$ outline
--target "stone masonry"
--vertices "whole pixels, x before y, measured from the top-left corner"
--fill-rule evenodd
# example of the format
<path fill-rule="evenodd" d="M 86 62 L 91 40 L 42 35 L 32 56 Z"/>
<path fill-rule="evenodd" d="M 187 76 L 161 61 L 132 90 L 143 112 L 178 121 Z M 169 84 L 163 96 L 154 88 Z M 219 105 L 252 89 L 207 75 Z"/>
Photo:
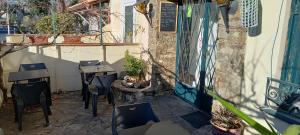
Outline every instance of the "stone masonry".
<path fill-rule="evenodd" d="M 151 76 L 152 83 L 154 87 L 158 92 L 164 90 L 169 90 L 173 88 L 174 88 L 175 83 L 175 79 L 176 57 L 176 34 L 174 31 L 173 33 L 167 32 L 160 32 L 159 28 L 160 18 L 160 2 L 164 0 L 150 0 L 150 3 L 153 4 L 154 9 L 154 15 L 152 19 L 153 23 L 153 28 L 150 28 L 149 35 L 149 47 L 150 63 L 151 63 L 149 67 Z"/>
<path fill-rule="evenodd" d="M 219 18 L 218 38 L 217 45 L 216 71 L 215 77 L 216 81 L 216 90 L 222 97 L 231 101 L 238 104 L 241 100 L 241 93 L 244 86 L 244 82 L 243 78 L 244 74 L 244 61 L 247 32 L 241 25 L 240 18 L 240 13 L 239 9 L 233 14 L 229 14 L 229 23 L 230 27 L 229 29 L 230 33 L 226 33 L 226 28 L 225 30 L 224 22 L 220 13 Z"/>

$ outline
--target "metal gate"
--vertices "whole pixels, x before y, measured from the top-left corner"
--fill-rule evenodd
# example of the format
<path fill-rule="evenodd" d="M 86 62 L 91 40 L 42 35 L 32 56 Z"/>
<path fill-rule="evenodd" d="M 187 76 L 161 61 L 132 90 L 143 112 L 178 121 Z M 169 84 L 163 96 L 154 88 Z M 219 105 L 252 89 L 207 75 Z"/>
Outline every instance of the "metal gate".
<path fill-rule="evenodd" d="M 216 52 L 217 26 L 218 16 L 218 9 L 216 4 L 211 2 L 204 2 L 200 1 L 196 3 L 192 3 L 192 1 L 179 5 L 178 16 L 178 26 L 177 39 L 176 62 L 176 89 L 175 94 L 188 102 L 193 104 L 201 109 L 205 111 L 210 111 L 211 98 L 205 94 L 205 87 L 213 87 L 214 83 L 215 66 Z"/>

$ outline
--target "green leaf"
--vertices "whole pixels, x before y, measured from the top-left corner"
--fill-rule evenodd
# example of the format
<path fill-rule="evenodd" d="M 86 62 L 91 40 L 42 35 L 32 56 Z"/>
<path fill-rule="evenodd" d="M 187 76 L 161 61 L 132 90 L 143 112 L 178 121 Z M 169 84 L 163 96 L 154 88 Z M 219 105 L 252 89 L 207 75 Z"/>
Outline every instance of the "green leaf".
<path fill-rule="evenodd" d="M 292 125 L 290 126 L 289 126 L 285 132 L 284 131 L 283 135 L 300 135 L 300 125 Z"/>
<path fill-rule="evenodd" d="M 275 135 L 277 134 L 269 130 L 260 124 L 238 109 L 236 108 L 230 103 L 226 101 L 217 95 L 217 94 L 210 90 L 207 90 L 207 93 L 215 99 L 219 101 L 222 105 L 230 111 L 232 112 L 247 123 L 252 127 L 257 130 L 257 131 L 263 135 Z"/>

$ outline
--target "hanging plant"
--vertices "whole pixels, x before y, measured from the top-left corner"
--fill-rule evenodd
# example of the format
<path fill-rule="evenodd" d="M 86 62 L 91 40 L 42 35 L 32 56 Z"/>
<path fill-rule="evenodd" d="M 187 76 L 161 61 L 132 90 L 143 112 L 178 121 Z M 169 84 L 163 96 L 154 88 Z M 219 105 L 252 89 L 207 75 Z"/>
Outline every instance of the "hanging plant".
<path fill-rule="evenodd" d="M 230 4 L 230 0 L 216 0 L 216 1 L 219 6 L 228 5 Z"/>

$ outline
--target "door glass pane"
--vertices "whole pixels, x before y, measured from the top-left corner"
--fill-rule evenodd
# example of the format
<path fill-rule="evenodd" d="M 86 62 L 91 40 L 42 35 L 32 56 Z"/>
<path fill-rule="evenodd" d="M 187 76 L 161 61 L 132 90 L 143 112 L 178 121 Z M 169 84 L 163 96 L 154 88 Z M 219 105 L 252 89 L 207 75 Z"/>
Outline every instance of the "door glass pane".
<path fill-rule="evenodd" d="M 179 81 L 188 85 L 195 87 L 199 84 L 200 76 L 200 69 L 202 62 L 203 58 L 202 54 L 203 50 L 202 49 L 204 26 L 204 20 L 203 22 L 204 14 L 204 5 L 200 4 L 195 4 L 190 6 L 188 5 L 184 5 L 181 11 L 182 13 L 179 18 L 182 22 L 182 26 L 180 26 L 179 31 L 180 32 L 179 37 L 179 55 L 178 73 Z M 210 12 L 211 15 L 208 26 L 209 27 L 208 38 L 208 42 L 206 58 L 206 71 L 205 69 L 206 86 L 209 86 L 213 84 L 213 78 L 215 70 L 216 43 L 217 33 L 217 24 L 213 16 L 217 16 L 216 12 Z M 188 8 L 192 9 L 192 15 L 188 17 L 187 10 Z M 215 9 L 211 9 L 212 11 Z"/>

